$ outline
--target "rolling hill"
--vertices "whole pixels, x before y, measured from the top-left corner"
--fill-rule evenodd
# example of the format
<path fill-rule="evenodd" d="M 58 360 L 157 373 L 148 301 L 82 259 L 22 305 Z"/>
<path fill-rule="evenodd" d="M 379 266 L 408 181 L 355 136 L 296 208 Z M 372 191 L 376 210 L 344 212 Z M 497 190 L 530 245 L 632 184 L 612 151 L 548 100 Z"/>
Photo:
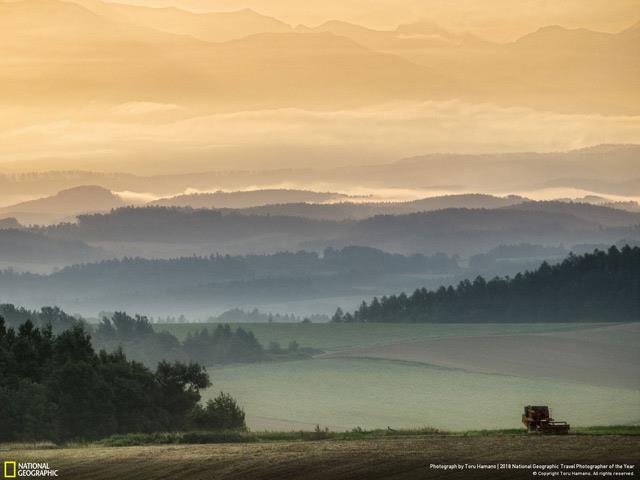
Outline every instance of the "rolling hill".
<path fill-rule="evenodd" d="M 273 204 L 240 209 L 235 212 L 250 215 L 294 216 L 323 220 L 332 220 L 337 221 L 351 219 L 363 219 L 379 215 L 393 215 L 413 213 L 453 208 L 484 208 L 488 209 L 504 207 L 518 204 L 526 199 L 517 196 L 501 197 L 483 194 L 459 194 L 430 197 L 413 201 L 399 202 L 369 202 L 357 203 L 344 201 L 328 204 L 296 203 Z"/>
<path fill-rule="evenodd" d="M 317 192 L 306 190 L 280 189 L 262 189 L 258 190 L 239 191 L 231 192 L 219 191 L 211 193 L 205 193 L 187 194 L 164 198 L 149 203 L 150 206 L 169 206 L 199 208 L 227 208 L 240 209 L 268 205 L 299 202 L 318 203 L 348 199 L 349 195 L 331 192 Z"/>
<path fill-rule="evenodd" d="M 20 222 L 24 224 L 51 224 L 63 221 L 73 221 L 76 215 L 83 213 L 92 213 L 109 211 L 114 208 L 122 207 L 126 204 L 119 196 L 102 187 L 96 186 L 80 186 L 58 192 L 52 196 L 24 202 L 6 207 L 0 209 L 0 214 L 16 218 Z"/>
<path fill-rule="evenodd" d="M 604 226 L 615 227 L 634 225 L 640 225 L 640 213 L 627 211 L 606 206 L 594 205 L 586 203 L 553 201 L 546 201 L 542 202 L 526 202 L 506 208 L 522 211 L 541 211 L 553 213 L 569 214 L 579 218 L 598 223 Z"/>
<path fill-rule="evenodd" d="M 42 231 L 55 238 L 77 239 L 115 249 L 122 255 L 140 255 L 140 250 L 152 244 L 162 248 L 162 256 L 176 256 L 188 253 L 208 254 L 212 252 L 239 253 L 266 253 L 287 250 L 320 250 L 330 246 L 362 245 L 400 253 L 417 253 L 432 254 L 441 252 L 466 256 L 481 253 L 502 244 L 532 243 L 555 246 L 560 244 L 571 245 L 581 243 L 612 244 L 623 238 L 633 241 L 640 235 L 636 214 L 615 210 L 610 211 L 616 227 L 608 227 L 588 216 L 577 216 L 582 211 L 591 212 L 590 206 L 574 208 L 574 213 L 533 208 L 463 209 L 447 209 L 399 215 L 379 215 L 360 220 L 329 221 L 287 216 L 250 215 L 206 209 L 196 210 L 164 207 L 122 208 L 106 214 L 80 215 L 77 224 L 52 225 Z M 620 215 L 628 216 L 629 224 L 620 225 Z M 597 210 L 597 215 L 604 215 L 609 211 Z"/>

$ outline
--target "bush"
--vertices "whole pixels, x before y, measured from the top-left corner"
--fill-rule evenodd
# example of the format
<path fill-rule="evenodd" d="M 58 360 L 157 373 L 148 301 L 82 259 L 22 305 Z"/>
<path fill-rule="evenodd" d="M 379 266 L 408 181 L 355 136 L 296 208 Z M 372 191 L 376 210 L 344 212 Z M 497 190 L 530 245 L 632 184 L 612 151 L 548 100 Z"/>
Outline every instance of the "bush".
<path fill-rule="evenodd" d="M 190 428 L 198 430 L 246 430 L 245 415 L 244 411 L 230 395 L 223 392 L 221 392 L 216 398 L 207 402 L 205 406 L 197 405 L 191 412 L 188 420 L 188 424 Z"/>

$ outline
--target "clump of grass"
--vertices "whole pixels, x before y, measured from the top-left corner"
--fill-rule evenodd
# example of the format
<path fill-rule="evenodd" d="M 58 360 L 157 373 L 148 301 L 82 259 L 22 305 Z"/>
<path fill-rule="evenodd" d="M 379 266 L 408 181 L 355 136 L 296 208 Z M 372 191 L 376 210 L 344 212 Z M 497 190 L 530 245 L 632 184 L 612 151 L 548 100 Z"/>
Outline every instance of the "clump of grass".
<path fill-rule="evenodd" d="M 500 429 L 490 430 L 486 429 L 480 430 L 473 430 L 452 432 L 451 431 L 450 435 L 457 436 L 484 436 L 517 435 L 527 435 L 527 430 L 523 428 L 517 428 L 515 429 Z"/>
<path fill-rule="evenodd" d="M 202 432 L 186 432 L 181 435 L 179 443 L 188 444 L 204 444 L 227 443 L 244 443 L 257 442 L 258 438 L 253 434 L 248 432 L 232 431 L 204 431 Z"/>
<path fill-rule="evenodd" d="M 157 445 L 176 444 L 180 443 L 180 433 L 130 433 L 128 434 L 119 434 L 110 436 L 97 442 L 99 446 L 118 447 L 153 445 Z"/>
<path fill-rule="evenodd" d="M 330 440 L 354 441 L 387 438 L 431 436 L 469 436 L 473 437 L 492 436 L 524 436 L 529 434 L 525 429 L 472 430 L 466 431 L 445 431 L 430 427 L 424 427 L 416 429 L 380 429 L 366 430 L 360 427 L 344 432 L 331 432 L 328 428 L 317 425 L 313 431 L 268 431 L 254 432 L 238 430 L 202 431 L 163 433 L 142 433 L 115 435 L 92 444 L 100 446 L 117 447 L 155 445 L 186 444 L 256 443 L 261 442 L 296 442 Z M 569 435 L 640 435 L 640 426 L 598 426 L 594 427 L 576 427 L 571 429 Z M 42 443 L 36 447 L 32 444 L 6 444 L 0 446 L 0 450 L 7 449 L 30 448 L 57 448 L 56 444 Z M 73 446 L 67 443 L 66 447 Z"/>
<path fill-rule="evenodd" d="M 184 444 L 207 444 L 230 443 L 247 443 L 259 441 L 258 435 L 250 432 L 234 430 L 221 430 L 219 431 L 197 431 L 181 432 L 159 433 L 140 433 L 113 435 L 97 442 L 96 445 L 112 447 L 142 446 L 151 445 Z"/>
<path fill-rule="evenodd" d="M 640 435 L 640 426 L 620 425 L 616 425 L 614 426 L 603 426 L 581 427 L 572 428 L 570 432 L 577 435 L 634 435 L 632 436 Z"/>

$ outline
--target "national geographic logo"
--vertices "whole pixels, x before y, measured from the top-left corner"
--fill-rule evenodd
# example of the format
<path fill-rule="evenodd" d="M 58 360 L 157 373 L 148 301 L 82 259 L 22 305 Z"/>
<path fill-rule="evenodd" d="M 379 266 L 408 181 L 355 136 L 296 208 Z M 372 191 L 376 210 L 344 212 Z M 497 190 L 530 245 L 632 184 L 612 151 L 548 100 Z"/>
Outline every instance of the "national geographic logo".
<path fill-rule="evenodd" d="M 5 461 L 4 464 L 3 474 L 4 478 L 16 478 L 17 469 L 16 462 L 14 461 Z"/>
<path fill-rule="evenodd" d="M 29 462 L 19 463 L 15 461 L 3 461 L 3 478 L 8 479 L 31 477 L 58 477 L 58 470 L 50 468 L 48 463 L 41 463 Z"/>

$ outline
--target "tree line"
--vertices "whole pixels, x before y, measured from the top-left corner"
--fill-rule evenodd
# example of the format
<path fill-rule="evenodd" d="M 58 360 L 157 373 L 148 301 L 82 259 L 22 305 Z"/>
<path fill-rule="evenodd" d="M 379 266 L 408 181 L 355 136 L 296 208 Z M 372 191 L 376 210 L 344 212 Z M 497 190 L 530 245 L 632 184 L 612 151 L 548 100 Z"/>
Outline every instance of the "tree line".
<path fill-rule="evenodd" d="M 464 280 L 455 287 L 442 287 L 432 292 L 424 288 L 415 290 L 410 296 L 404 293 L 374 299 L 368 303 L 363 302 L 356 311 L 345 313 L 338 309 L 332 318 L 334 322 L 543 322 L 600 321 L 640 321 L 640 247 L 626 246 L 620 249 L 614 246 L 605 251 L 598 250 L 579 256 L 571 254 L 563 261 L 553 266 L 544 261 L 536 270 L 519 273 L 512 278 L 508 277 L 487 280 L 479 275 L 474 281 Z"/>
<path fill-rule="evenodd" d="M 131 316 L 123 312 L 116 312 L 110 317 L 104 317 L 95 330 L 94 341 L 98 348 L 110 350 L 120 347 L 130 357 L 147 365 L 153 365 L 164 359 L 187 361 L 194 361 L 207 366 L 222 365 L 232 363 L 252 363 L 271 360 L 275 356 L 260 343 L 252 332 L 240 327 L 233 328 L 228 324 L 219 324 L 213 328 L 205 327 L 189 333 L 182 343 L 171 333 L 164 331 L 156 331 L 147 317 L 139 315 Z M 301 350 L 297 348 L 279 352 L 278 359 L 285 353 L 297 358 L 302 354 L 310 355 L 316 351 Z"/>
<path fill-rule="evenodd" d="M 58 334 L 54 334 L 51 326 L 37 327 L 29 320 L 16 329 L 6 326 L 4 319 L 0 318 L 0 441 L 31 441 L 48 440 L 56 442 L 99 439 L 113 434 L 224 428 L 245 428 L 244 412 L 230 396 L 223 394 L 201 406 L 201 390 L 212 385 L 204 367 L 194 362 L 187 363 L 162 361 L 152 370 L 140 363 L 128 359 L 120 348 L 110 353 L 104 350 L 95 352 L 89 335 L 82 325 L 76 325 Z"/>
<path fill-rule="evenodd" d="M 5 319 L 5 326 L 16 328 L 28 321 L 33 325 L 57 333 L 78 326 L 92 334 L 92 344 L 96 349 L 110 351 L 120 349 L 131 359 L 152 367 L 164 360 L 183 361 L 181 362 L 195 361 L 207 366 L 221 365 L 231 363 L 250 363 L 270 360 L 274 358 L 310 356 L 316 351 L 308 349 L 294 348 L 272 350 L 261 345 L 252 332 L 240 327 L 232 329 L 229 324 L 220 324 L 210 330 L 206 327 L 194 332 L 190 332 L 182 343 L 175 335 L 165 331 L 156 331 L 148 317 L 140 315 L 130 315 L 124 312 L 105 314 L 99 324 L 91 325 L 81 318 L 72 316 L 57 307 L 44 307 L 38 311 L 30 310 L 10 304 L 2 304 L 0 308 L 0 316 Z"/>

